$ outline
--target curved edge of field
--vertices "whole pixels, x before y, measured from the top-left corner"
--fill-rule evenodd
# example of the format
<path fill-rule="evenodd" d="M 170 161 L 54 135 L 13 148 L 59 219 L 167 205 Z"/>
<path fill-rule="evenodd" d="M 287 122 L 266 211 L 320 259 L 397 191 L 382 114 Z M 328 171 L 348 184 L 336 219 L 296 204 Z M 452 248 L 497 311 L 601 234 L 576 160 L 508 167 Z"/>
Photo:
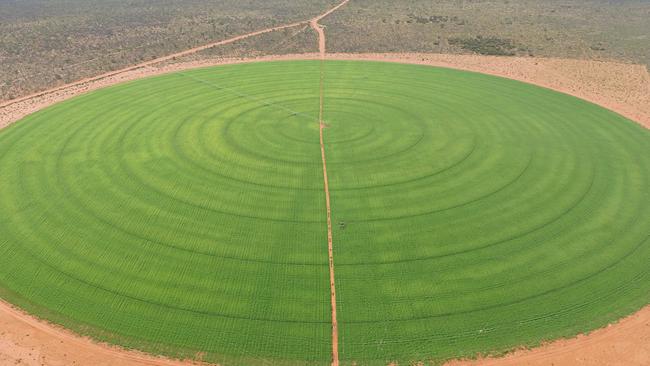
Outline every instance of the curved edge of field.
<path fill-rule="evenodd" d="M 110 365 L 135 366 L 153 365 L 160 366 L 207 366 L 211 364 L 200 361 L 201 354 L 194 354 L 196 360 L 178 360 L 127 349 L 82 336 L 60 326 L 35 317 L 0 299 L 0 364 L 26 365 L 72 364 L 106 366 Z M 646 366 L 650 361 L 650 306 L 646 306 L 639 311 L 616 322 L 595 330 L 587 334 L 580 334 L 576 337 L 559 339 L 530 348 L 520 348 L 485 357 L 479 355 L 474 359 L 464 359 L 447 361 L 444 366 L 544 366 L 552 364 L 558 366 L 584 365 L 595 366 L 616 364 Z"/>
<path fill-rule="evenodd" d="M 103 333 L 98 329 L 91 329 L 81 324 L 75 325 L 60 316 L 32 304 L 0 288 L 0 323 L 3 327 L 0 333 L 0 362 L 12 360 L 19 364 L 45 364 L 65 362 L 70 363 L 74 358 L 80 364 L 111 365 L 201 365 L 202 353 L 191 350 L 169 350 L 156 345 Z M 614 316 L 620 320 L 565 338 L 559 338 L 548 343 L 540 342 L 541 347 L 530 349 L 512 348 L 491 353 L 501 358 L 482 358 L 479 354 L 477 360 L 450 361 L 449 365 L 546 365 L 552 363 L 558 365 L 605 365 L 614 362 L 635 365 L 646 365 L 650 359 L 650 304 L 635 313 L 633 309 L 621 310 L 622 316 Z M 633 104 L 619 108 L 617 98 L 607 94 L 610 88 L 602 88 L 597 98 L 593 98 L 594 88 L 567 89 L 546 80 L 533 80 L 519 69 L 520 78 L 500 71 L 492 71 L 470 66 L 483 57 L 493 63 L 495 58 L 487 56 L 473 56 L 473 63 L 460 62 L 457 66 L 447 60 L 464 55 L 429 55 L 432 59 L 422 58 L 421 54 L 408 56 L 388 54 L 336 54 L 327 56 L 327 60 L 347 60 L 392 62 L 449 68 L 507 78 L 531 84 L 582 99 L 610 110 L 650 129 L 650 103 L 646 111 Z M 30 114 L 54 104 L 91 91 L 137 79 L 196 68 L 238 63 L 319 59 L 320 54 L 301 54 L 241 59 L 211 60 L 173 64 L 120 75 L 59 91 L 53 95 L 43 95 L 0 109 L 0 128 L 4 128 Z M 268 364 L 270 360 L 252 359 L 223 359 L 227 362 L 245 362 L 249 364 Z M 650 79 L 647 72 L 640 77 L 647 81 L 647 94 L 641 96 L 641 100 L 650 99 Z M 143 353 L 111 344 L 130 344 L 133 349 L 141 349 L 148 353 Z M 498 58 L 507 69 L 511 58 Z M 186 360 L 180 361 L 154 356 L 159 354 Z M 291 361 L 273 360 L 288 365 L 296 363 Z M 612 72 L 609 79 L 616 80 L 620 76 Z M 590 61 L 565 60 L 569 62 L 594 63 Z M 558 67 L 556 76 L 561 78 L 562 69 Z M 615 66 L 639 66 L 610 63 Z M 50 321 L 42 320 L 31 314 L 36 314 Z M 445 57 L 445 61 L 439 61 L 438 56 Z M 27 354 L 35 359 L 30 363 Z M 67 323 L 68 328 L 57 325 Z M 546 60 L 538 59 L 535 65 Z M 613 102 L 604 103 L 609 97 Z"/>
<path fill-rule="evenodd" d="M 201 366 L 220 365 L 220 363 L 202 361 L 206 353 L 196 350 L 163 347 L 153 343 L 123 336 L 117 336 L 72 320 L 59 314 L 25 300 L 19 295 L 0 287 L 0 364 L 45 366 L 52 365 L 88 365 L 101 366 L 105 365 L 136 366 L 148 365 L 163 366 Z M 273 361 L 255 358 L 212 355 L 211 359 L 217 359 L 226 364 L 232 363 L 259 366 L 271 364 L 286 366 L 306 365 L 304 362 L 274 359 Z"/>
<path fill-rule="evenodd" d="M 2 330 L 0 334 L 0 364 L 25 365 L 76 364 L 110 365 L 118 363 L 125 366 L 138 365 L 156 365 L 177 366 L 200 365 L 200 362 L 190 361 L 177 361 L 140 352 L 129 350 L 97 341 L 83 336 L 61 326 L 45 321 L 27 313 L 11 304 L 0 300 L 0 326 Z"/>
<path fill-rule="evenodd" d="M 479 356 L 475 359 L 466 359 L 447 361 L 444 366 L 516 366 L 520 365 L 535 366 L 551 365 L 560 366 L 583 365 L 598 366 L 615 365 L 636 365 L 641 366 L 650 364 L 650 306 L 646 306 L 633 314 L 601 328 L 570 338 L 561 338 L 530 348 L 520 348 L 503 353 L 485 357 Z"/>
<path fill-rule="evenodd" d="M 650 129 L 650 74 L 645 66 L 615 62 L 552 58 L 518 57 L 414 53 L 410 54 L 390 53 L 340 53 L 325 55 L 326 60 L 374 61 L 389 62 L 441 67 L 480 73 L 516 80 L 577 97 L 615 112 L 645 127 Z M 321 53 L 264 56 L 248 58 L 213 58 L 196 61 L 179 62 L 131 70 L 104 78 L 77 84 L 72 84 L 47 94 L 39 94 L 30 99 L 0 107 L 0 128 L 3 128 L 31 114 L 48 106 L 97 89 L 147 77 L 203 67 L 256 62 L 306 60 L 318 60 Z"/>
<path fill-rule="evenodd" d="M 650 129 L 650 73 L 644 65 L 631 64 L 615 62 L 552 58 L 441 54 L 411 53 L 369 53 L 351 54 L 327 54 L 327 60 L 345 60 L 390 62 L 447 68 L 490 75 L 518 81 L 548 89 L 584 100 L 614 112 L 645 127 Z"/>

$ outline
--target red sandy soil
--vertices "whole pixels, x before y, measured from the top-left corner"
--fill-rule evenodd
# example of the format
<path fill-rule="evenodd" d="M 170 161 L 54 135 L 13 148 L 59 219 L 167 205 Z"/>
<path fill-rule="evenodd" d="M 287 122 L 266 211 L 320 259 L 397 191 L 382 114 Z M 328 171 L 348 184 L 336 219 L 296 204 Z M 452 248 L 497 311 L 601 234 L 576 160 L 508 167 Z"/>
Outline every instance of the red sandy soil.
<path fill-rule="evenodd" d="M 518 350 L 504 357 L 496 358 L 487 358 L 470 361 L 455 361 L 449 362 L 444 366 L 544 366 L 548 365 L 563 366 L 585 365 L 596 366 L 650 366 L 650 305 L 635 314 L 607 327 L 594 331 L 587 335 L 581 335 L 575 338 L 563 340 L 558 340 L 530 350 Z"/>
<path fill-rule="evenodd" d="M 133 351 L 127 351 L 123 349 L 105 344 L 101 344 L 87 338 L 79 336 L 62 328 L 37 319 L 13 307 L 5 302 L 0 301 L 0 365 L 49 366 L 70 365 L 107 366 L 111 365 L 134 366 L 154 365 L 161 366 L 178 366 L 203 365 L 199 362 L 189 361 L 177 361 L 156 357 Z"/>
<path fill-rule="evenodd" d="M 174 64 L 156 67 L 153 63 L 135 66 L 116 73 L 82 81 L 0 105 L 0 129 L 23 117 L 47 106 L 89 91 L 133 79 L 203 66 L 258 61 L 308 59 L 341 59 L 372 60 L 409 63 L 448 67 L 502 76 L 535 84 L 577 96 L 613 110 L 650 128 L 650 76 L 644 66 L 607 62 L 555 59 L 453 55 L 407 54 L 325 54 L 325 39 L 322 35 L 318 54 L 290 55 L 245 59 L 215 59 Z M 124 365 L 128 366 L 157 365 L 188 365 L 193 363 L 163 359 L 95 342 L 39 320 L 0 302 L 0 365 Z M 639 312 L 605 328 L 572 339 L 556 341 L 531 350 L 519 350 L 503 358 L 472 361 L 454 361 L 448 365 L 650 365 L 650 305 Z M 335 299 L 331 234 L 331 222 L 328 226 L 328 243 L 331 269 L 332 299 Z M 323 27 L 318 24 L 320 18 L 281 27 L 285 28 L 310 22 L 320 36 Z M 333 307 L 333 337 L 337 338 L 335 301 Z M 323 149 L 322 154 L 326 193 L 327 187 L 325 154 Z M 266 30 L 236 38 L 240 39 L 273 30 Z M 167 61 L 172 58 L 164 57 L 155 62 Z M 321 118 L 320 131 L 325 126 Z M 333 349 L 335 363 L 337 350 Z"/>

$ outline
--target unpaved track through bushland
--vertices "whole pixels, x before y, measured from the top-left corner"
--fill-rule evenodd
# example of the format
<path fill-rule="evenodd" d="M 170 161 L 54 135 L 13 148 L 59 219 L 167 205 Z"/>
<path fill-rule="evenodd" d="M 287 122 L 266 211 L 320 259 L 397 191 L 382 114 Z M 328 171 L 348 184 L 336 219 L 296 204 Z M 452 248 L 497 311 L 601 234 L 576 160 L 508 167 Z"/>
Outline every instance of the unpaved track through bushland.
<path fill-rule="evenodd" d="M 171 60 L 176 58 L 185 56 L 218 46 L 224 45 L 256 36 L 276 31 L 299 26 L 304 25 L 312 21 L 317 21 L 325 17 L 335 11 L 350 0 L 346 0 L 322 14 L 312 19 L 292 23 L 264 29 L 234 37 L 228 39 L 210 43 L 183 51 L 160 57 L 121 69 L 109 72 L 93 77 L 84 79 L 57 87 L 1 103 L 0 108 L 26 100 L 42 95 L 58 91 L 69 87 L 86 83 L 120 74 L 125 72 L 141 68 Z"/>
<path fill-rule="evenodd" d="M 102 74 L 94 77 L 82 79 L 74 82 L 40 92 L 4 102 L 0 104 L 0 108 L 4 107 L 40 96 L 48 94 L 64 89 L 121 74 L 130 71 L 171 60 L 175 58 L 182 57 L 214 47 L 224 45 L 248 38 L 255 36 L 280 30 L 304 25 L 308 21 L 303 21 L 285 25 L 269 28 L 220 41 L 211 43 L 173 54 L 157 58 L 138 64 L 121 69 Z"/>

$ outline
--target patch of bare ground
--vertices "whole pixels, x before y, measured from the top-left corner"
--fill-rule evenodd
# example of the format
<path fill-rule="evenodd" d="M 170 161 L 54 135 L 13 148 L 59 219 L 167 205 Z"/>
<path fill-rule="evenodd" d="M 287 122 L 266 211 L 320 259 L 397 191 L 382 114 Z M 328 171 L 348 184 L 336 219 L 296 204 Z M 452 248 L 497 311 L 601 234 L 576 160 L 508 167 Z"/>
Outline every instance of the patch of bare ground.
<path fill-rule="evenodd" d="M 444 366 L 545 366 L 549 365 L 562 366 L 586 365 L 593 366 L 645 366 L 650 365 L 650 305 L 635 314 L 607 327 L 570 339 L 557 340 L 529 350 L 523 349 L 499 358 L 486 358 L 474 360 L 462 360 L 449 362 Z"/>
<path fill-rule="evenodd" d="M 197 366 L 206 364 L 196 361 L 178 361 L 157 357 L 134 351 L 130 351 L 117 347 L 98 343 L 88 338 L 82 337 L 62 328 L 37 319 L 0 300 L 0 365 L 49 366 L 57 365 L 130 366 Z"/>
<path fill-rule="evenodd" d="M 366 60 L 407 63 L 446 67 L 491 74 L 535 84 L 579 97 L 604 106 L 650 128 L 650 76 L 645 66 L 607 62 L 558 59 L 429 54 L 326 54 L 325 59 L 350 60 Z M 0 301 L 0 364 L 35 365 L 118 365 L 134 366 L 151 365 L 187 365 L 193 363 L 162 359 L 94 342 L 38 320 Z M 572 339 L 556 341 L 531 350 L 519 350 L 503 358 L 451 362 L 450 366 L 469 365 L 650 365 L 650 305 L 639 312 L 605 328 Z M 73 84 L 15 102 L 0 104 L 0 129 L 30 114 L 50 105 L 93 90 L 134 79 L 199 67 L 259 61 L 321 59 L 320 53 L 251 58 L 208 59 L 199 61 L 175 63 L 173 59 L 166 59 L 164 63 L 147 65 Z"/>

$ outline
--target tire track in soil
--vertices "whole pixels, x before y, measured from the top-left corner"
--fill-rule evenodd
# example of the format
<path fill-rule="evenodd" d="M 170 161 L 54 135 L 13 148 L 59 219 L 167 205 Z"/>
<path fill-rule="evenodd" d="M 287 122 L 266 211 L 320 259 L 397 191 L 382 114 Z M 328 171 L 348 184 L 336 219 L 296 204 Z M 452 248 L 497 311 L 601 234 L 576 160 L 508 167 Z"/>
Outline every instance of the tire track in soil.
<path fill-rule="evenodd" d="M 322 162 L 324 185 L 324 189 L 326 201 L 327 223 L 329 276 L 330 288 L 331 312 L 332 346 L 332 366 L 339 366 L 337 309 L 335 281 L 335 274 L 333 254 L 332 226 L 331 217 L 331 208 L 324 141 L 323 131 L 327 126 L 323 120 L 324 98 L 324 65 L 326 54 L 326 38 L 323 26 L 319 24 L 319 21 L 346 4 L 350 0 L 344 0 L 340 4 L 321 15 L 312 19 L 309 23 L 312 29 L 318 34 L 319 42 L 320 75 L 319 80 L 319 137 Z"/>

